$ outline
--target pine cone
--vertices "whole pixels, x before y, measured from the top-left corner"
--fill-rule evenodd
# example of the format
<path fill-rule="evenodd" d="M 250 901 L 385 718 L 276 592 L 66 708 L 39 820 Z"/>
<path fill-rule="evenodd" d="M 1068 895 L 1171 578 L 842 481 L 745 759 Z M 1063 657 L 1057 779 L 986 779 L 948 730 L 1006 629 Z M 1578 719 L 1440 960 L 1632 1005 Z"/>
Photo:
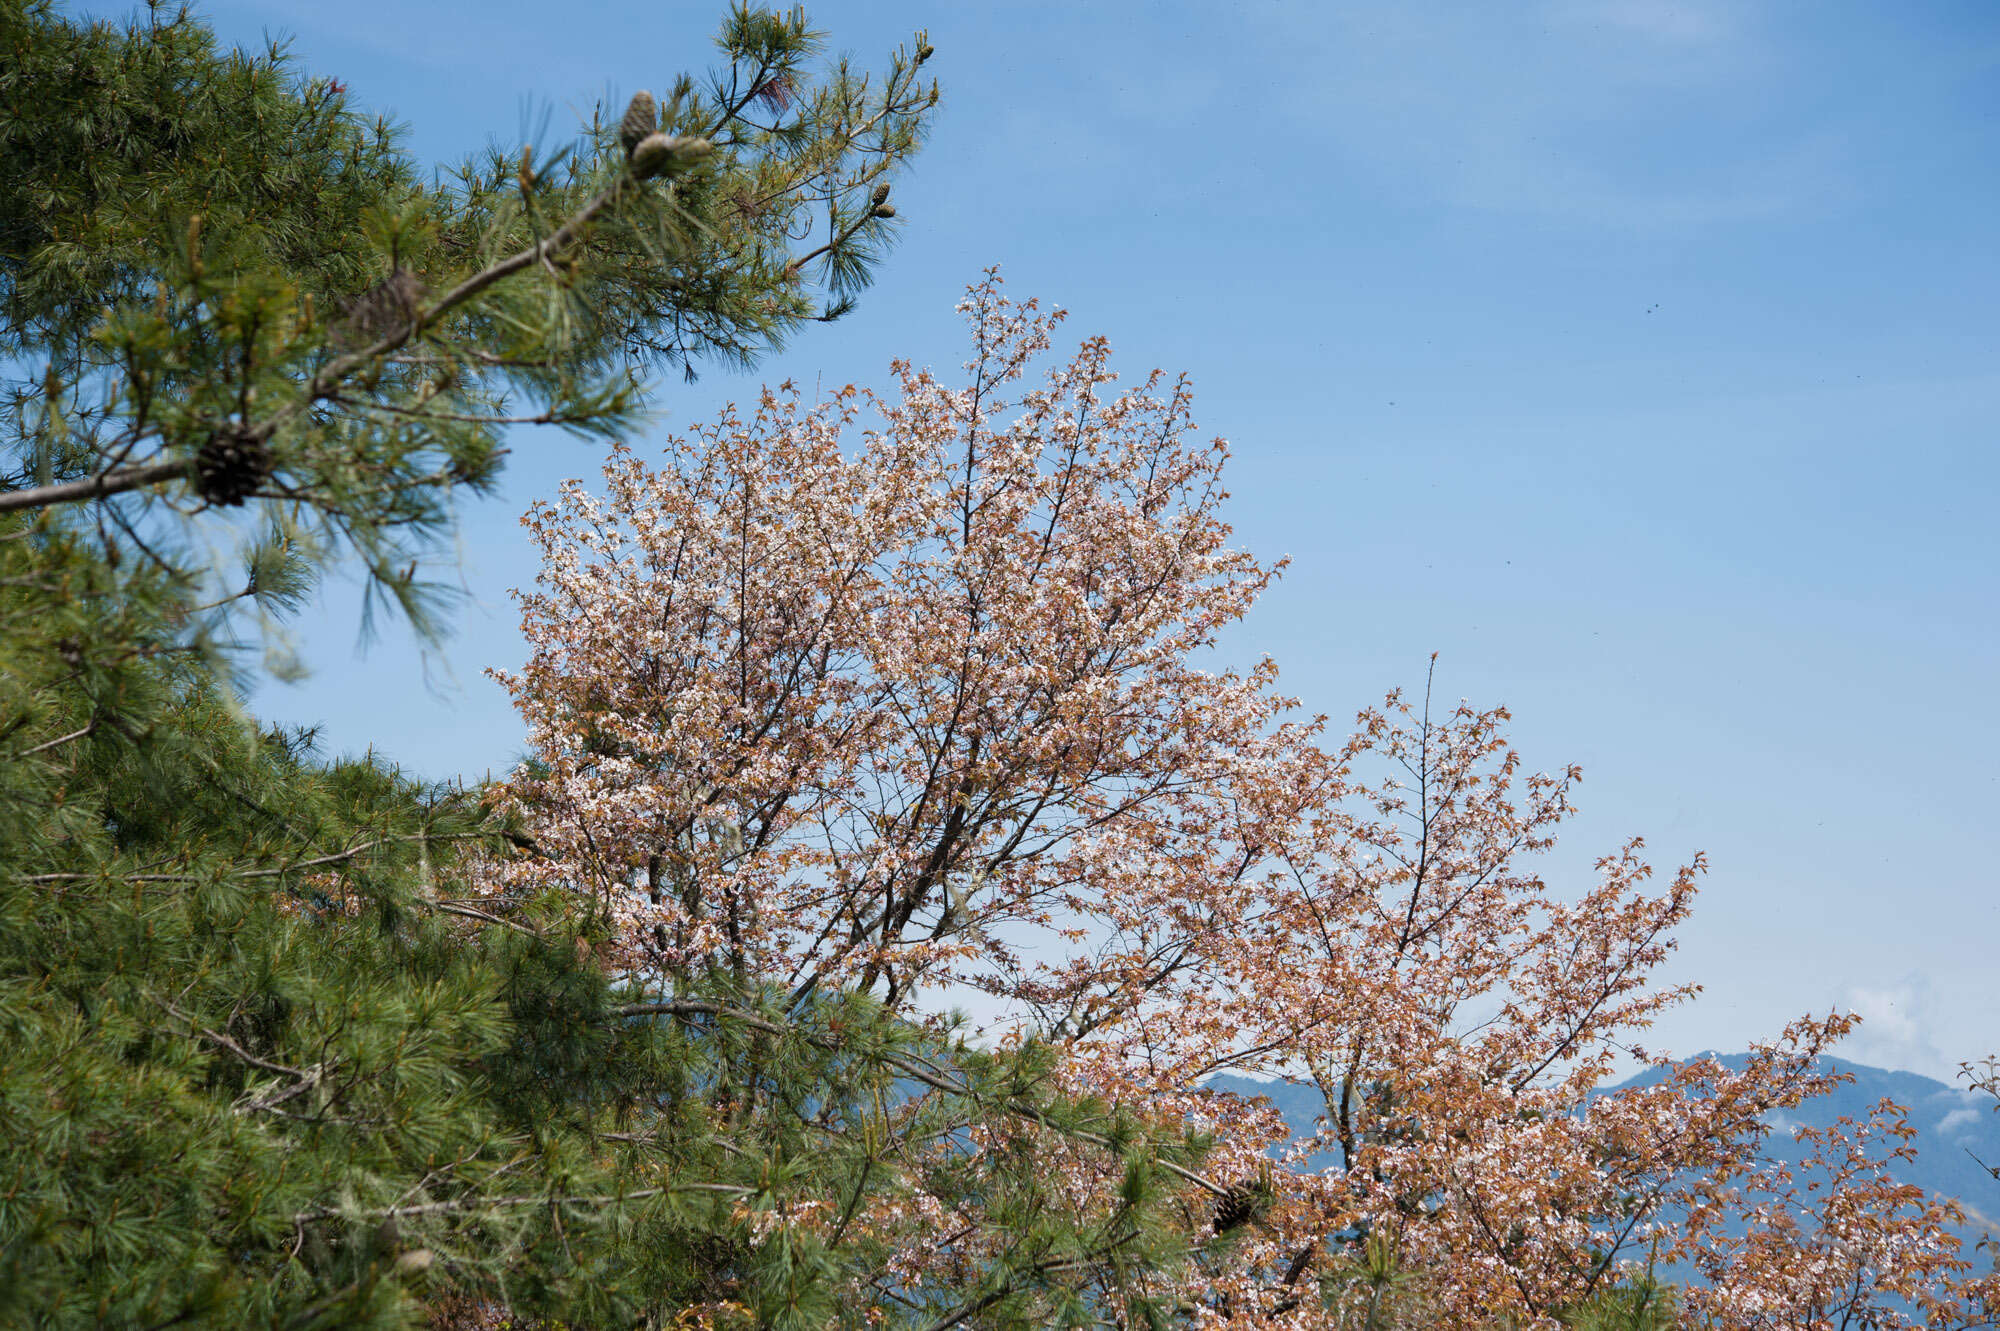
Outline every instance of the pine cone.
<path fill-rule="evenodd" d="M 884 183 L 878 185 L 874 190 L 871 197 L 871 205 L 878 207 L 886 203 L 889 197 L 891 188 L 889 184 Z"/>
<path fill-rule="evenodd" d="M 673 174 L 685 170 L 712 152 L 712 144 L 706 138 L 677 136 L 655 133 L 645 137 L 632 151 L 629 165 L 634 176 L 642 181 L 663 174 Z"/>
<path fill-rule="evenodd" d="M 1262 1219 L 1275 1200 L 1275 1189 L 1269 1169 L 1265 1165 L 1253 1179 L 1236 1183 L 1217 1198 L 1212 1218 L 1214 1232 L 1219 1235 L 1231 1232 L 1245 1225 Z"/>
<path fill-rule="evenodd" d="M 414 319 L 429 289 L 409 270 L 397 267 L 382 280 L 352 299 L 343 302 L 345 321 L 340 340 L 347 345 L 366 345 L 382 337 L 401 331 Z"/>
<path fill-rule="evenodd" d="M 629 160 L 640 144 L 658 129 L 658 112 L 655 100 L 649 92 L 641 90 L 632 97 L 620 123 L 620 141 Z"/>
<path fill-rule="evenodd" d="M 1255 1218 L 1261 1209 L 1258 1197 L 1252 1189 L 1240 1185 L 1231 1188 L 1221 1197 L 1217 1199 L 1212 1221 L 1214 1233 L 1225 1234 L 1240 1227 Z"/>
<path fill-rule="evenodd" d="M 198 451 L 195 462 L 195 489 L 209 503 L 219 506 L 237 507 L 260 488 L 271 472 L 271 455 L 268 443 L 252 435 L 232 429 L 213 433 Z"/>

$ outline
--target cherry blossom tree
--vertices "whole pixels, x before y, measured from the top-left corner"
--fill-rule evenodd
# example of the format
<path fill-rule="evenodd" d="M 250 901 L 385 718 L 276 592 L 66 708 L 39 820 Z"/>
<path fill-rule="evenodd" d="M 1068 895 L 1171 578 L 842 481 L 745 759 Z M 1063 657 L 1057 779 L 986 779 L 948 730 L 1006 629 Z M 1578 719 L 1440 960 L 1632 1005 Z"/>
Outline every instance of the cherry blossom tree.
<path fill-rule="evenodd" d="M 1905 1107 L 1884 1099 L 1861 1121 L 1843 1115 L 1829 1128 L 1797 1127 L 1792 1132 L 1810 1150 L 1797 1167 L 1768 1162 L 1737 1176 L 1734 1168 L 1712 1174 L 1692 1224 L 1701 1241 L 1686 1246 L 1706 1280 L 1689 1298 L 1694 1311 L 1723 1326 L 1768 1328 L 1862 1326 L 1889 1327 L 1993 1325 L 1993 1282 L 1960 1278 L 1972 1268 L 1951 1229 L 1966 1218 L 1956 1201 L 1929 1197 L 1919 1188 L 1895 1181 L 1894 1166 L 1914 1155 Z M 1714 1214 L 1733 1210 L 1749 1223 L 1740 1230 L 1712 1228 Z"/>
<path fill-rule="evenodd" d="M 1773 1307 L 1816 1327 L 1902 1299 L 1972 1326 L 1984 1305 L 1945 1246 L 1944 1215 L 1865 1162 L 1880 1125 L 1830 1145 L 1831 1192 L 1802 1215 L 1762 1160 L 1770 1120 L 1834 1083 L 1816 1061 L 1853 1019 L 1801 1018 L 1734 1072 L 1713 1061 L 1677 1065 L 1634 1041 L 1695 988 L 1653 979 L 1696 895 L 1699 859 L 1656 886 L 1636 840 L 1600 860 L 1595 883 L 1562 892 L 1538 876 L 1579 775 L 1530 773 L 1504 736 L 1507 713 L 1388 698 L 1343 741 L 1281 691 L 1272 661 L 1228 669 L 1216 645 L 1281 570 L 1232 547 L 1221 512 L 1226 445 L 1199 437 L 1185 378 L 1117 385 L 1102 338 L 1045 368 L 1059 314 L 1009 300 L 991 273 L 963 302 L 974 345 L 961 382 L 900 361 L 889 397 L 850 387 L 813 402 L 789 383 L 669 443 L 656 465 L 616 448 L 599 493 L 574 482 L 524 520 L 544 555 L 538 586 L 521 596 L 529 660 L 501 678 L 530 725 L 534 753 L 505 790 L 537 852 L 494 869 L 495 890 L 586 897 L 604 920 L 610 964 L 659 988 L 661 1014 L 757 1009 L 777 1024 L 826 995 L 865 996 L 911 1024 L 968 995 L 1001 1014 L 991 1037 L 1046 1070 L 1046 1085 L 1117 1109 L 1117 1131 L 1076 1133 L 1031 1112 L 974 1115 L 895 1154 L 908 1185 L 855 1208 L 840 1224 L 895 1254 L 853 1297 L 886 1310 L 912 1281 L 943 1276 L 986 1290 L 948 1324 L 971 1323 L 1010 1287 L 1008 1232 L 980 1217 L 981 1189 L 930 1190 L 925 1172 L 966 1154 L 1036 1160 L 1039 1198 L 1082 1233 L 1111 1234 L 1136 1197 L 1134 1141 L 1201 1135 L 1206 1158 L 1157 1170 L 1180 1236 L 1138 1270 L 1109 1241 L 1061 1267 L 1090 1316 L 1118 1323 L 1134 1289 L 1190 1325 L 1333 1327 L 1376 1317 L 1389 1284 L 1433 1326 L 1554 1326 L 1655 1262 L 1694 1264 L 1714 1283 L 1678 1313 L 1688 1325 L 1764 1326 Z M 1292 1142 L 1269 1105 L 1210 1089 L 1223 1071 L 1310 1082 L 1326 1107 L 1317 1133 Z M 1843 1252 L 1846 1303 L 1801 1294 L 1800 1264 Z M 1646 1086 L 1604 1089 L 1632 1061 L 1660 1070 Z M 1863 1259 L 1848 1218 L 1876 1224 Z M 917 1102 L 953 1089 L 935 1075 L 917 1085 Z M 1748 1241 L 1722 1238 L 1728 1217 L 1752 1224 Z"/>

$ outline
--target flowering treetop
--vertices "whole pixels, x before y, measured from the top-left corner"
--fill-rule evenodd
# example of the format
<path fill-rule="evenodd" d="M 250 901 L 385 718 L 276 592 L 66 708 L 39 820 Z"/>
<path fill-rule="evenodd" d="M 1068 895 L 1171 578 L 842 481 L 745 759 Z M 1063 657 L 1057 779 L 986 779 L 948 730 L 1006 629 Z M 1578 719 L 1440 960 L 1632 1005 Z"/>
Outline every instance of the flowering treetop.
<path fill-rule="evenodd" d="M 1594 885 L 1558 893 L 1537 874 L 1579 776 L 1528 773 L 1502 733 L 1507 713 L 1389 699 L 1341 742 L 1278 690 L 1275 664 L 1221 669 L 1209 650 L 1281 570 L 1232 547 L 1220 512 L 1226 444 L 1197 437 L 1188 382 L 1155 375 L 1119 388 L 1102 338 L 1043 369 L 1060 314 L 1010 301 L 991 274 L 963 302 L 975 350 L 955 385 L 900 361 L 890 397 L 849 387 L 813 403 L 788 384 L 668 444 L 657 466 L 617 448 L 597 495 L 574 483 L 525 518 L 545 565 L 521 605 L 532 652 L 521 672 L 500 675 L 531 726 L 535 757 L 510 783 L 542 854 L 504 869 L 509 888 L 587 893 L 610 920 L 621 965 L 676 989 L 717 979 L 793 1010 L 816 993 L 857 990 L 917 1019 L 919 994 L 971 986 L 1016 1015 L 1010 1040 L 1049 1046 L 1057 1079 L 1163 1125 L 1204 1124 L 1216 1137 L 1202 1175 L 1185 1173 L 1186 1257 L 1154 1277 L 1196 1323 L 1345 1326 L 1339 1271 L 1362 1250 L 1419 1272 L 1431 1325 L 1545 1324 L 1656 1258 L 1699 1262 L 1715 1284 L 1682 1307 L 1691 1324 L 1816 1326 L 1918 1306 L 1943 1325 L 1969 1324 L 1979 1300 L 1936 1209 L 1825 1143 L 1839 1194 L 1818 1230 L 1778 1225 L 1785 1180 L 1760 1164 L 1769 1115 L 1830 1086 L 1815 1062 L 1851 1019 L 1801 1019 L 1737 1070 L 1652 1060 L 1633 1040 L 1695 989 L 1652 981 L 1695 897 L 1699 859 L 1655 889 L 1636 840 L 1600 860 Z M 998 1262 L 1005 1232 L 923 1201 L 925 1153 L 1030 1148 L 1081 1227 L 1116 1207 L 1127 1162 L 1019 1116 L 909 1148 L 910 1195 L 853 1218 L 897 1253 L 874 1299 L 929 1271 Z M 1325 1098 L 1319 1134 L 1286 1147 L 1273 1114 L 1206 1087 L 1221 1070 L 1310 1080 Z M 1602 1091 L 1623 1055 L 1661 1063 L 1653 1085 Z M 1270 1168 L 1269 1151 L 1334 1159 L 1319 1171 Z M 1726 1217 L 1752 1220 L 1750 1241 L 1719 1238 Z"/>

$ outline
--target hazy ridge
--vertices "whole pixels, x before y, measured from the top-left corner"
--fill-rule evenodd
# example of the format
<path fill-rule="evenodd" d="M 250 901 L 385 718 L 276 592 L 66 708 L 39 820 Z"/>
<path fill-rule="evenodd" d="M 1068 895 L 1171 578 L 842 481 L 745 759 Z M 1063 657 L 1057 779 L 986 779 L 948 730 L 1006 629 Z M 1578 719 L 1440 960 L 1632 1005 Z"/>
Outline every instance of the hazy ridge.
<path fill-rule="evenodd" d="M 1898 1179 L 1959 1202 L 1968 1218 L 1961 1235 L 1971 1244 L 1990 1231 L 2000 1231 L 2000 1184 L 1979 1161 L 2000 1164 L 2000 1117 L 1991 1098 L 1917 1073 L 1882 1069 L 1829 1057 L 1821 1065 L 1851 1075 L 1852 1080 L 1828 1095 L 1807 1103 L 1792 1115 L 1775 1115 L 1768 1147 L 1773 1158 L 1794 1163 L 1803 1153 L 1789 1131 L 1793 1126 L 1828 1127 L 1842 1116 L 1861 1120 L 1884 1097 L 1903 1106 L 1917 1135 L 1910 1140 L 1918 1154 L 1895 1171 Z M 1324 1107 L 1318 1089 L 1304 1083 L 1272 1082 L 1226 1075 L 1210 1079 L 1209 1086 L 1250 1096 L 1267 1096 L 1296 1136 L 1311 1132 Z M 1659 1081 L 1662 1071 L 1650 1069 L 1607 1090 Z M 1733 1069 L 1744 1067 L 1748 1054 L 1706 1055 Z M 1313 1157 L 1314 1166 L 1333 1163 L 1330 1156 Z"/>

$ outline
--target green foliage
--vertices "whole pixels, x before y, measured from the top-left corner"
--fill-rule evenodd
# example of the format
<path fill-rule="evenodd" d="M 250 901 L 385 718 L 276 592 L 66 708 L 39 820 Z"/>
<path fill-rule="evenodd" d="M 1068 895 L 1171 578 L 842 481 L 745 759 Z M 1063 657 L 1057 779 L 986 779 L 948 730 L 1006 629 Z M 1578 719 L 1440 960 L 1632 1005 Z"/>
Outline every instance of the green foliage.
<path fill-rule="evenodd" d="M 294 83 L 276 47 L 258 56 L 217 50 L 211 33 L 186 13 L 157 6 L 129 28 L 66 22 L 46 0 L 10 0 L 0 8 L 0 38 L 10 57 L 0 69 L 0 291 L 5 351 L 12 356 L 53 355 L 66 363 L 88 354 L 88 337 L 109 307 L 151 304 L 157 283 L 187 269 L 188 220 L 202 214 L 209 223 L 193 240 L 207 278 L 269 273 L 321 294 L 356 290 L 370 281 L 375 259 L 361 223 L 369 210 L 416 189 L 412 165 L 397 151 L 386 125 L 355 116 L 329 82 Z"/>
<path fill-rule="evenodd" d="M 738 1308 L 756 1326 L 859 1325 L 859 1290 L 888 1260 L 888 1240 L 853 1217 L 915 1193 L 980 1214 L 1002 1253 L 959 1284 L 905 1289 L 914 1325 L 972 1301 L 1022 1325 L 1079 1302 L 1116 1260 L 1139 1266 L 1167 1240 L 1153 1160 L 1193 1160 L 1186 1143 L 1150 1144 L 1105 1107 L 1048 1096 L 1046 1051 L 999 1059 L 889 1018 L 871 1002 L 835 994 L 788 1013 L 779 995 L 696 989 L 652 999 L 604 973 L 588 943 L 594 922 L 519 911 L 504 923 L 453 900 L 471 856 L 511 853 L 473 792 L 422 786 L 373 761 L 321 762 L 305 736 L 260 732 L 239 716 L 167 614 L 149 615 L 85 542 L 17 518 L 0 536 L 0 642 L 7 644 L 0 730 L 0 1113 L 0 1320 L 19 1325 L 406 1326 L 440 1310 L 497 1307 L 559 1325 L 633 1325 L 697 1305 Z M 994 1123 L 1083 1136 L 1125 1156 L 1126 1191 L 1113 1217 L 1080 1231 L 1050 1195 L 1032 1152 L 970 1150 L 971 1130 Z"/>
<path fill-rule="evenodd" d="M 1629 1282 L 1595 1297 L 1582 1307 L 1566 1314 L 1562 1321 L 1572 1331 L 1670 1331 L 1677 1323 L 1680 1304 L 1677 1290 L 1671 1286 L 1660 1285 L 1649 1276 L 1642 1275 Z"/>
<path fill-rule="evenodd" d="M 822 39 L 802 18 L 738 7 L 721 32 L 722 68 L 703 82 L 683 77 L 668 98 L 660 134 L 630 149 L 604 118 L 570 142 L 468 160 L 447 177 L 425 182 L 386 123 L 351 110 L 336 80 L 295 77 L 282 50 L 223 52 L 187 10 L 156 5 L 128 26 L 70 23 L 42 0 L 0 0 L 0 347 L 8 403 L 0 512 L 90 504 L 92 528 L 109 559 L 137 559 L 238 602 L 269 581 L 216 582 L 207 543 L 229 538 L 253 571 L 283 550 L 292 561 L 291 586 L 330 557 L 356 556 L 372 589 L 427 635 L 439 632 L 446 585 L 420 575 L 424 558 L 446 545 L 456 494 L 490 489 L 516 426 L 542 423 L 601 438 L 641 422 L 652 392 L 646 371 L 669 366 L 690 374 L 699 357 L 748 362 L 810 320 L 836 317 L 867 281 L 893 226 L 888 183 L 918 147 L 937 93 L 919 79 L 923 42 L 874 80 L 839 62 L 819 68 Z M 676 168 L 643 167 L 636 147 L 660 147 Z M 261 611 L 281 610 L 283 597 L 265 590 Z"/>
<path fill-rule="evenodd" d="M 1323 1265 L 1319 1281 L 1322 1306 L 1333 1326 L 1343 1331 L 1415 1331 L 1443 1324 L 1436 1303 L 1426 1292 L 1426 1269 L 1406 1264 L 1392 1239 L 1378 1231 L 1349 1246 L 1344 1255 Z M 1678 1324 L 1679 1291 L 1642 1271 L 1626 1280 L 1607 1285 L 1581 1303 L 1554 1311 L 1555 1320 L 1569 1331 L 1669 1331 Z M 1504 1315 L 1490 1323 L 1494 1331 L 1517 1331 L 1519 1321 Z"/>

